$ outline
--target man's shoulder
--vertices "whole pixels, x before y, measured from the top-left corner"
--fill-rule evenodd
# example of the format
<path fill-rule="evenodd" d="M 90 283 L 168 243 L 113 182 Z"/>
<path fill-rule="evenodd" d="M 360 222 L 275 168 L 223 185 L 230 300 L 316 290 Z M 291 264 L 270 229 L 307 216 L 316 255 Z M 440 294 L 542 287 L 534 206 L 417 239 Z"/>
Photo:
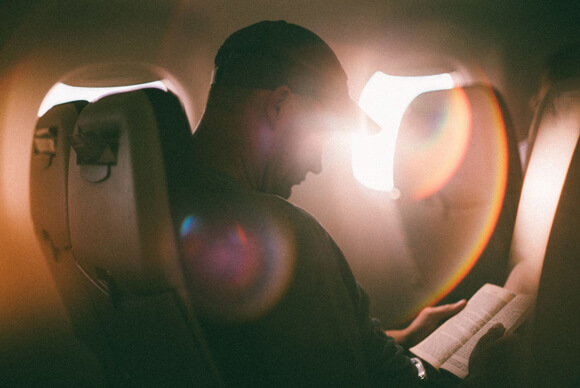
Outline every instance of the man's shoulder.
<path fill-rule="evenodd" d="M 180 208 L 181 212 L 194 214 L 218 224 L 238 224 L 259 229 L 282 229 L 293 238 L 318 235 L 326 235 L 326 231 L 315 218 L 307 211 L 276 195 L 249 190 L 229 180 L 219 179 L 205 173 L 197 177 L 190 186 L 185 190 L 180 202 Z"/>
<path fill-rule="evenodd" d="M 306 210 L 297 206 L 285 199 L 275 195 L 264 193 L 248 191 L 241 195 L 237 196 L 234 201 L 229 202 L 228 206 L 233 206 L 232 214 L 239 216 L 251 223 L 258 223 L 265 227 L 269 227 L 281 230 L 287 235 L 292 237 L 296 242 L 300 241 L 304 244 L 308 241 L 310 243 L 326 241 L 330 239 L 328 233 L 315 217 Z"/>
<path fill-rule="evenodd" d="M 287 219 L 289 221 L 301 225 L 310 225 L 318 227 L 321 227 L 317 219 L 306 210 L 297 206 L 285 199 L 278 196 L 269 194 L 258 193 L 255 199 L 257 202 L 259 207 L 264 211 L 275 216 Z"/>

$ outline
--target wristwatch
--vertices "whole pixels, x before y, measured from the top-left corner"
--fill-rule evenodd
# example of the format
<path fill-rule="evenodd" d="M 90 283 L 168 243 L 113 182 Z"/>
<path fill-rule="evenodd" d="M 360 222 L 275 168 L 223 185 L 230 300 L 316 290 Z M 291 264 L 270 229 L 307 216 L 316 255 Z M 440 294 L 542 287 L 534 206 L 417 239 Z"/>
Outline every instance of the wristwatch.
<path fill-rule="evenodd" d="M 425 367 L 420 359 L 416 357 L 411 357 L 410 360 L 414 365 L 417 368 L 419 380 L 424 383 L 427 379 L 427 372 Z"/>

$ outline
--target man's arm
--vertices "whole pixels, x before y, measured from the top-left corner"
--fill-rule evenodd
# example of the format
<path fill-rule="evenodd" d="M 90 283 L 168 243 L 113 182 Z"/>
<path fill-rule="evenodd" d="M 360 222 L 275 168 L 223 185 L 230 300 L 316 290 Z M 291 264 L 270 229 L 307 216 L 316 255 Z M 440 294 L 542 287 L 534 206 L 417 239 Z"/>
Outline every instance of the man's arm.
<path fill-rule="evenodd" d="M 369 316 L 369 301 L 368 296 L 362 288 L 358 286 L 358 301 L 357 305 L 359 316 L 359 325 L 363 341 L 364 350 L 369 372 L 369 379 L 372 386 L 383 386 L 412 387 L 419 386 L 418 370 L 407 355 L 404 348 L 396 344 L 395 340 L 384 332 L 380 325 L 380 321 L 374 319 Z"/>
<path fill-rule="evenodd" d="M 356 281 L 348 264 L 341 251 L 329 235 L 331 247 L 338 261 L 342 279 L 349 293 L 353 306 L 364 359 L 367 367 L 368 377 L 371 386 L 418 387 L 419 381 L 417 368 L 413 364 L 402 347 L 397 345 L 392 337 L 386 335 L 380 324 L 379 320 L 370 317 L 370 304 L 368 295 Z"/>

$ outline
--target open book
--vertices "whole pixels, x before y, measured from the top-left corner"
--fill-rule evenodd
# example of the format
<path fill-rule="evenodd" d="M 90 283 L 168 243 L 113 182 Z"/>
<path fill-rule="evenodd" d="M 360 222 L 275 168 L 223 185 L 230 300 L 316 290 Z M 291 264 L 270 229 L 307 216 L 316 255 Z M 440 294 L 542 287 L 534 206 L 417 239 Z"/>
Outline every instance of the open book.
<path fill-rule="evenodd" d="M 465 378 L 468 373 L 468 362 L 472 351 L 478 341 L 487 331 L 493 325 L 498 322 L 503 324 L 506 329 L 506 334 L 513 332 L 525 319 L 530 311 L 534 298 L 529 295 L 517 295 L 504 288 L 490 284 L 484 284 L 473 296 L 462 311 L 448 320 L 423 341 L 410 349 L 410 351 L 436 368 L 446 370 L 461 378 Z"/>

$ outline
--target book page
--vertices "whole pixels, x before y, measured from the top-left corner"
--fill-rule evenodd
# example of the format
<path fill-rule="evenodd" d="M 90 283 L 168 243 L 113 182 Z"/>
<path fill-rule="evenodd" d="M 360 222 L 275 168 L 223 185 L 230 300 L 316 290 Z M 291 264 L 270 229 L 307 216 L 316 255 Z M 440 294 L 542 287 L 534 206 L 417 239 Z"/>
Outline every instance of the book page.
<path fill-rule="evenodd" d="M 502 323 L 506 330 L 505 334 L 509 334 L 519 327 L 526 318 L 531 306 L 533 302 L 533 298 L 528 295 L 518 295 L 501 310 L 473 336 L 453 355 L 440 367 L 450 372 L 461 378 L 465 378 L 468 373 L 468 367 L 469 359 L 474 348 L 481 337 L 496 323 Z"/>
<path fill-rule="evenodd" d="M 475 293 L 473 297 L 469 300 L 465 308 L 456 315 L 448 320 L 423 341 L 409 350 L 436 368 L 438 368 L 448 359 L 465 343 L 476 333 L 499 311 L 516 295 L 498 286 L 490 284 L 486 284 Z"/>

